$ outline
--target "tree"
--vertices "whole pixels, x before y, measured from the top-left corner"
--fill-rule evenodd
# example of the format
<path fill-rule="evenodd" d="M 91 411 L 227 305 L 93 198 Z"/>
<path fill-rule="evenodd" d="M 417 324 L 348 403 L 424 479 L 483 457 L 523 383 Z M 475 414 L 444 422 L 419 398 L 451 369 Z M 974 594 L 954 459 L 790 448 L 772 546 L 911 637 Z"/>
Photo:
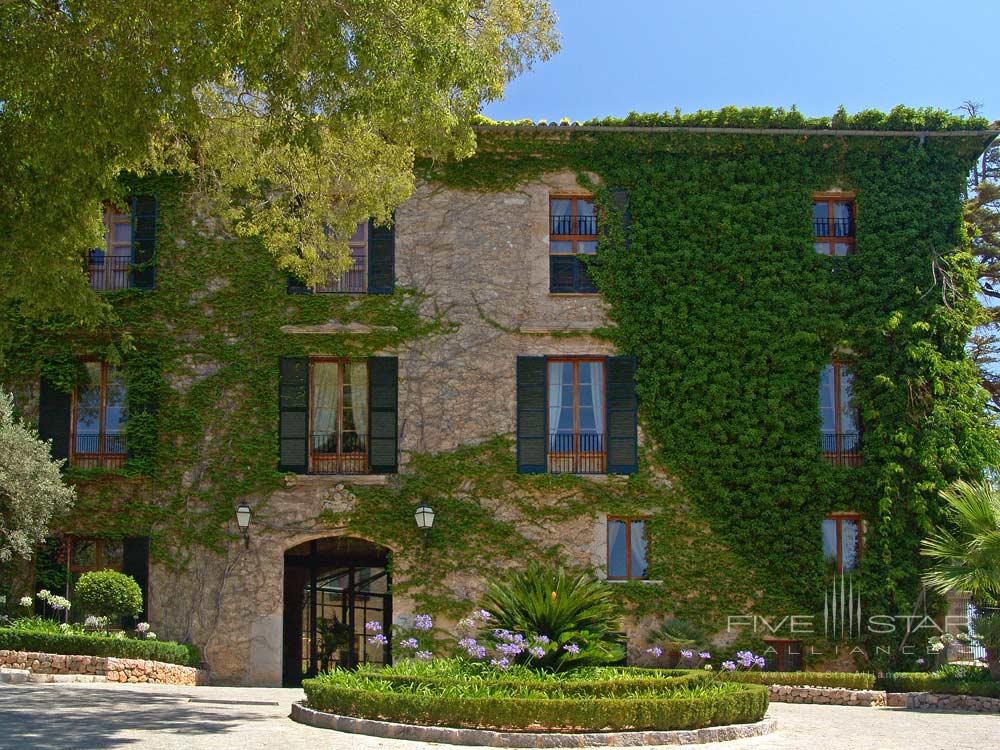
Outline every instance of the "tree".
<path fill-rule="evenodd" d="M 85 249 L 99 245 L 101 201 L 124 197 L 119 175 L 155 169 L 185 172 L 208 214 L 225 219 L 229 230 L 259 237 L 281 266 L 313 281 L 346 267 L 351 228 L 371 216 L 383 222 L 412 189 L 415 157 L 462 157 L 474 151 L 473 119 L 484 102 L 499 98 L 510 79 L 557 48 L 553 15 L 546 0 L 306 0 L 296 3 L 261 0 L 142 3 L 125 8 L 113 0 L 11 0 L 0 5 L 0 299 L 14 299 L 23 313 L 38 316 L 69 313 L 84 322 L 99 314 L 104 305 L 87 287 L 82 268 Z"/>
<path fill-rule="evenodd" d="M 992 627 L 995 615 L 987 614 L 1000 604 L 1000 492 L 995 485 L 987 481 L 970 482 L 960 481 L 940 493 L 945 502 L 948 526 L 941 528 L 924 540 L 921 553 L 930 558 L 933 563 L 923 577 L 929 588 L 943 595 L 955 590 L 969 593 L 986 636 L 984 642 L 988 664 L 995 679 L 1000 679 L 1000 643 L 994 637 L 996 628 Z"/>
<path fill-rule="evenodd" d="M 0 391 L 0 563 L 5 563 L 16 557 L 27 559 L 31 557 L 35 545 L 44 539 L 52 519 L 66 512 L 75 500 L 75 489 L 65 485 L 60 474 L 61 461 L 51 460 L 49 444 L 38 439 L 34 431 L 15 417 L 12 396 Z"/>

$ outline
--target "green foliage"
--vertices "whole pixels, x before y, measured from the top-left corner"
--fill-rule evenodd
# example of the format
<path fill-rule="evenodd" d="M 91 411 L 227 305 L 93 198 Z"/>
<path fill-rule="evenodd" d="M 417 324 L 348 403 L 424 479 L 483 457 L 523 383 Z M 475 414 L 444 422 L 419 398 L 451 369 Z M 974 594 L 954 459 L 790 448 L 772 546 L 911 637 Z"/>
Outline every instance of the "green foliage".
<path fill-rule="evenodd" d="M 112 570 L 86 572 L 81 575 L 74 587 L 74 595 L 83 612 L 101 617 L 114 618 L 136 615 L 142 610 L 143 602 L 142 592 L 135 579 L 128 575 Z"/>
<path fill-rule="evenodd" d="M 243 236 L 263 235 L 258 251 L 268 250 L 280 257 L 283 267 L 311 273 L 321 250 L 330 250 L 329 267 L 345 267 L 348 229 L 371 214 L 384 220 L 411 190 L 414 153 L 442 156 L 470 154 L 474 143 L 469 121 L 484 102 L 499 98 L 511 78 L 557 48 L 553 14 L 544 0 L 450 0 L 432 3 L 402 3 L 392 0 L 294 6 L 262 2 L 199 7 L 151 5 L 123 16 L 119 4 L 105 0 L 70 8 L 5 3 L 0 10 L 0 101 L 4 102 L 0 131 L 0 270 L 6 293 L 35 318 L 56 309 L 82 320 L 108 310 L 88 288 L 80 266 L 86 249 L 99 245 L 100 201 L 122 196 L 116 181 L 120 172 L 149 170 L 197 172 L 199 193 Z M 323 224 L 336 230 L 328 241 Z"/>
<path fill-rule="evenodd" d="M 493 616 L 484 627 L 488 633 L 496 626 L 514 633 L 546 636 L 551 640 L 545 647 L 545 656 L 532 662 L 540 668 L 558 671 L 568 668 L 616 663 L 625 658 L 625 637 L 622 631 L 620 607 L 606 586 L 586 574 L 570 575 L 560 568 L 556 571 L 533 562 L 522 572 L 516 572 L 489 585 L 483 599 L 484 606 Z M 574 646 L 578 647 L 578 653 L 571 652 Z"/>
<path fill-rule="evenodd" d="M 65 484 L 60 474 L 63 461 L 52 461 L 49 444 L 38 440 L 37 432 L 15 417 L 12 396 L 0 389 L 0 565 L 16 557 L 27 559 L 32 556 L 35 545 L 44 539 L 51 524 L 67 512 L 76 498 L 74 489 Z"/>
<path fill-rule="evenodd" d="M 922 553 L 932 560 L 932 567 L 924 574 L 924 579 L 931 588 L 942 594 L 955 590 L 970 593 L 976 603 L 997 604 L 1000 600 L 1000 492 L 990 481 L 971 482 L 960 481 L 940 493 L 947 506 L 946 522 L 922 542 Z"/>
<path fill-rule="evenodd" d="M 928 692 L 982 696 L 1000 698 L 1000 682 L 989 679 L 985 680 L 978 674 L 965 679 L 955 679 L 935 673 L 917 672 L 911 673 L 900 672 L 887 674 L 879 680 L 879 687 L 891 692 Z"/>
<path fill-rule="evenodd" d="M 971 629 L 975 634 L 976 638 L 983 646 L 996 652 L 1000 652 L 1000 610 L 981 610 L 977 609 L 970 622 Z"/>
<path fill-rule="evenodd" d="M 817 687 L 842 688 L 856 690 L 870 690 L 875 688 L 876 679 L 874 674 L 866 673 L 812 672 L 774 672 L 747 670 L 749 671 L 719 672 L 719 678 L 725 681 L 766 685 L 804 686 Z"/>
<path fill-rule="evenodd" d="M 504 672 L 475 667 L 461 678 L 423 676 L 424 668 L 415 666 L 415 674 L 406 675 L 407 668 L 396 667 L 390 678 L 384 680 L 379 670 L 333 671 L 302 683 L 310 708 L 367 718 L 431 725 L 519 730 L 537 726 L 557 731 L 685 729 L 756 721 L 763 717 L 768 704 L 766 689 L 760 686 L 725 684 L 684 676 L 659 679 L 619 675 L 608 681 L 581 680 L 574 671 L 557 678 L 526 674 L 514 677 Z M 459 668 L 452 662 L 447 669 L 454 674 Z"/>
<path fill-rule="evenodd" d="M 703 629 L 699 626 L 686 621 L 673 618 L 668 618 L 661 626 L 650 633 L 650 641 L 657 644 L 669 644 L 687 648 L 699 646 L 706 642 L 706 637 Z"/>
<path fill-rule="evenodd" d="M 0 650 L 22 651 L 61 654 L 112 657 L 151 660 L 188 666 L 200 666 L 200 653 L 192 646 L 166 641 L 142 640 L 100 633 L 76 633 L 68 634 L 52 632 L 49 628 L 35 630 L 0 627 Z"/>

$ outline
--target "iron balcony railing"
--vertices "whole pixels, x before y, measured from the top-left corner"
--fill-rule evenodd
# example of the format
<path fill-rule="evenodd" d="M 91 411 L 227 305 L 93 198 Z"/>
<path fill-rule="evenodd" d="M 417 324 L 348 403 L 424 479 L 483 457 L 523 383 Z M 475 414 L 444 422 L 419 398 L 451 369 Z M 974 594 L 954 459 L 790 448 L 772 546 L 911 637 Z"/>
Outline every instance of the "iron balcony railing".
<path fill-rule="evenodd" d="M 74 449 L 77 454 L 126 454 L 126 441 L 125 434 L 120 432 L 104 433 L 82 433 L 78 432 L 75 436 L 75 442 Z"/>
<path fill-rule="evenodd" d="M 99 253 L 91 253 L 88 259 L 87 269 L 91 288 L 98 291 L 105 291 L 132 288 L 132 263 L 130 257 L 109 256 Z"/>
<path fill-rule="evenodd" d="M 552 215 L 550 218 L 550 234 L 554 235 L 575 236 L 593 236 L 597 234 L 597 216 L 592 216 Z"/>
<path fill-rule="evenodd" d="M 561 432 L 549 434 L 548 451 L 548 467 L 550 473 L 599 474 L 606 473 L 606 448 L 603 434 L 587 432 Z"/>
<path fill-rule="evenodd" d="M 822 451 L 826 459 L 839 466 L 856 466 L 861 464 L 862 460 L 860 433 L 855 432 L 849 433 L 822 433 Z"/>
<path fill-rule="evenodd" d="M 833 219 L 814 219 L 814 236 L 819 237 L 853 237 L 855 232 L 854 223 L 852 218 L 837 218 Z"/>
<path fill-rule="evenodd" d="M 367 473 L 368 434 L 353 431 L 346 432 L 315 432 L 311 434 L 311 472 L 316 473 L 359 474 Z"/>

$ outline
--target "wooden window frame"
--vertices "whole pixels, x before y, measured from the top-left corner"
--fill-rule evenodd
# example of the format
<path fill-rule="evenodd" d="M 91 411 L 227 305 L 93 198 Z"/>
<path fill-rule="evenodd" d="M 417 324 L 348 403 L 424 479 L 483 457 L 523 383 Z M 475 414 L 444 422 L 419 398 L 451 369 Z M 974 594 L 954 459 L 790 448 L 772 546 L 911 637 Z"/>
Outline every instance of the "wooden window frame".
<path fill-rule="evenodd" d="M 71 399 L 70 440 L 69 463 L 80 468 L 107 468 L 118 469 L 123 467 L 127 459 L 127 449 L 123 431 L 121 444 L 124 449 L 120 452 L 112 452 L 100 449 L 105 445 L 106 436 L 105 425 L 107 398 L 107 389 L 111 367 L 106 361 L 87 359 L 84 364 L 99 362 L 101 369 L 98 386 L 99 394 L 97 443 L 99 450 L 95 452 L 77 451 L 77 414 L 79 395 L 79 385 L 74 386 Z M 127 402 L 127 385 L 126 387 L 126 404 Z"/>
<path fill-rule="evenodd" d="M 580 355 L 576 356 L 546 357 L 545 421 L 547 466 L 548 473 L 557 474 L 607 474 L 607 461 L 608 427 L 606 414 L 602 416 L 603 430 L 600 434 L 602 451 L 580 451 L 580 428 L 579 424 L 580 400 L 579 363 L 601 363 L 601 381 L 602 403 L 607 410 L 607 362 L 605 357 Z M 573 451 L 555 451 L 551 450 L 550 414 L 551 406 L 549 402 L 550 386 L 548 379 L 549 366 L 555 363 L 571 363 L 573 367 Z M 553 458 L 571 465 L 574 470 L 570 471 L 554 468 Z M 596 465 L 599 469 L 595 471 L 582 471 L 581 466 Z"/>
<path fill-rule="evenodd" d="M 606 556 L 607 580 L 614 581 L 623 581 L 648 580 L 648 558 L 649 542 L 645 526 L 650 518 L 643 516 L 615 516 L 609 515 L 606 519 Z M 626 574 L 622 576 L 611 576 L 611 545 L 610 530 L 612 522 L 625 522 L 626 568 Z M 631 524 L 638 522 L 645 524 L 643 532 L 646 537 L 646 572 L 641 576 L 632 576 L 631 537 Z"/>
<path fill-rule="evenodd" d="M 344 375 L 345 367 L 359 361 L 348 358 L 317 356 L 309 357 L 308 430 L 308 473 L 313 474 L 348 474 L 353 475 L 368 474 L 370 465 L 370 443 L 371 419 L 370 392 L 366 400 L 368 411 L 366 423 L 369 432 L 365 436 L 365 453 L 343 453 L 343 439 Z M 337 411 L 335 420 L 337 451 L 332 453 L 314 451 L 313 415 L 314 411 L 314 388 L 316 380 L 314 376 L 314 365 L 323 363 L 337 363 Z M 367 376 L 370 389 L 370 371 Z M 361 460 L 361 464 L 350 463 Z M 367 371 L 368 362 L 364 361 Z"/>
<path fill-rule="evenodd" d="M 856 238 L 857 208 L 855 193 L 822 192 L 812 194 L 812 203 L 822 202 L 827 204 L 827 217 L 828 225 L 832 230 L 835 226 L 834 209 L 834 203 L 849 203 L 851 207 L 851 233 L 847 236 L 838 237 L 834 235 L 816 236 L 814 226 L 813 235 L 814 251 L 816 243 L 826 245 L 826 251 L 818 254 L 834 257 L 844 257 L 836 255 L 836 244 L 844 244 L 848 246 L 847 255 L 853 255 L 856 250 Z"/>
<path fill-rule="evenodd" d="M 112 540 L 98 537 L 82 536 L 68 536 L 67 555 L 67 568 L 70 573 L 77 574 L 94 571 L 107 570 L 113 570 L 122 571 L 124 560 L 112 565 L 105 562 L 104 544 L 114 541 L 121 543 L 124 556 L 124 542 L 120 540 Z M 96 550 L 96 561 L 94 565 L 90 566 L 74 565 L 75 545 L 79 542 L 91 542 L 95 544 Z"/>
<path fill-rule="evenodd" d="M 578 249 L 578 243 L 585 242 L 597 242 L 599 237 L 597 211 L 595 206 L 594 234 L 552 234 L 552 202 L 559 200 L 569 200 L 571 204 L 571 228 L 578 228 L 578 201 L 582 200 L 594 204 L 594 196 L 589 194 L 550 194 L 549 199 L 549 241 L 572 242 L 572 252 L 553 252 L 550 245 L 550 255 L 592 255 L 592 253 L 581 253 Z"/>
<path fill-rule="evenodd" d="M 104 243 L 101 251 L 105 254 L 100 264 L 94 263 L 91 254 L 88 254 L 87 268 L 90 287 L 96 291 L 113 291 L 132 288 L 132 265 L 134 236 L 133 218 L 131 207 L 123 211 L 110 202 L 104 202 L 102 210 L 102 221 L 104 229 Z M 118 242 L 114 240 L 114 228 L 120 224 L 128 224 L 130 230 L 128 243 Z M 127 245 L 129 250 L 126 256 L 115 256 L 114 249 Z M 122 267 L 116 266 L 116 260 L 126 259 Z"/>
<path fill-rule="evenodd" d="M 362 240 L 356 241 L 348 240 L 348 246 L 352 261 L 352 266 L 340 274 L 336 284 L 315 284 L 311 286 L 311 292 L 318 294 L 368 294 L 369 246 L 371 226 L 369 221 L 359 223 L 364 229 L 364 235 Z M 361 280 L 361 288 L 346 288 L 344 282 L 351 273 L 359 275 Z M 361 256 L 355 256 L 355 249 L 361 249 Z M 361 261 L 360 266 L 355 262 L 359 257 Z"/>
<path fill-rule="evenodd" d="M 855 363 L 851 360 L 834 358 L 828 363 L 833 369 L 834 378 L 833 383 L 834 430 L 833 435 L 838 436 L 845 435 L 842 424 L 841 381 L 843 369 L 851 370 Z M 852 452 L 845 451 L 839 442 L 834 451 L 824 450 L 824 456 L 836 465 L 854 467 L 862 464 L 862 456 L 860 452 L 860 442 L 862 431 L 860 420 L 860 412 L 855 408 L 856 414 L 858 449 Z"/>
<path fill-rule="evenodd" d="M 835 512 L 824 517 L 824 521 L 831 520 L 836 522 L 836 572 L 840 574 L 845 572 L 843 565 L 843 520 L 854 521 L 858 524 L 858 542 L 856 567 L 860 565 L 864 552 L 864 520 L 859 512 Z"/>
<path fill-rule="evenodd" d="M 793 656 L 797 656 L 800 666 L 804 666 L 803 661 L 802 643 L 801 639 L 783 638 L 764 638 L 765 649 L 770 648 L 774 651 L 773 657 L 775 669 L 773 671 L 780 672 L 799 671 L 790 669 L 787 660 Z M 798 644 L 799 649 L 797 654 L 789 654 L 787 647 L 793 644 Z"/>

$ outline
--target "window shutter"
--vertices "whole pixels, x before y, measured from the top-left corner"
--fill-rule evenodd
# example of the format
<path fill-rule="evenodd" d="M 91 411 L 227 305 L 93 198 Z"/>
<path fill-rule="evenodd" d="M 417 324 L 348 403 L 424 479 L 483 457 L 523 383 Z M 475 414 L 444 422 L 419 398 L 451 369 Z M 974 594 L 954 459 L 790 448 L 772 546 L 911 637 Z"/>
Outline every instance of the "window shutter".
<path fill-rule="evenodd" d="M 584 260 L 592 256 L 576 256 L 576 268 L 575 291 L 581 293 L 597 293 L 598 289 L 591 279 L 586 266 L 587 260 Z"/>
<path fill-rule="evenodd" d="M 40 381 L 39 404 L 39 421 L 38 425 L 39 435 L 42 440 L 52 440 L 51 453 L 54 459 L 68 459 L 69 455 L 71 424 L 71 394 L 56 389 L 46 378 L 42 377 Z"/>
<path fill-rule="evenodd" d="M 518 356 L 517 361 L 516 384 L 517 408 L 516 435 L 517 439 L 517 468 L 519 473 L 547 473 L 546 418 L 546 399 L 547 361 L 546 357 L 528 356 Z"/>
<path fill-rule="evenodd" d="M 632 356 L 607 357 L 606 378 L 606 399 L 608 442 L 607 458 L 608 464 L 608 473 L 623 474 L 631 474 L 637 472 L 637 400 L 635 383 L 636 361 Z"/>
<path fill-rule="evenodd" d="M 308 437 L 309 373 L 309 363 L 306 357 L 283 357 L 280 361 L 279 406 L 279 471 L 299 473 L 303 474 L 308 472 Z"/>
<path fill-rule="evenodd" d="M 630 247 L 630 233 L 631 215 L 629 201 L 629 194 L 627 190 L 619 188 L 611 191 L 612 202 L 618 212 L 621 214 L 626 248 Z"/>
<path fill-rule="evenodd" d="M 312 291 L 303 281 L 293 274 L 289 273 L 287 277 L 287 294 L 311 294 Z"/>
<path fill-rule="evenodd" d="M 368 294 L 390 294 L 394 291 L 395 273 L 395 225 L 394 220 L 387 226 L 377 226 L 373 221 L 369 221 L 368 246 Z"/>
<path fill-rule="evenodd" d="M 141 612 L 136 616 L 123 618 L 123 626 L 127 628 L 134 628 L 138 622 L 147 620 L 148 612 L 148 599 L 149 559 L 150 541 L 148 537 L 126 537 L 123 542 L 123 551 L 122 572 L 136 580 L 142 592 L 143 606 Z"/>
<path fill-rule="evenodd" d="M 550 292 L 557 293 L 564 293 L 576 291 L 575 287 L 577 260 L 573 255 L 550 255 Z"/>
<path fill-rule="evenodd" d="M 369 407 L 370 411 L 369 460 L 370 472 L 374 474 L 389 474 L 398 472 L 398 359 L 394 357 L 372 357 L 368 359 L 369 371 Z"/>
<path fill-rule="evenodd" d="M 131 280 L 133 288 L 150 289 L 155 288 L 156 266 L 156 241 L 157 203 L 156 196 L 136 196 L 132 198 L 132 276 Z"/>

